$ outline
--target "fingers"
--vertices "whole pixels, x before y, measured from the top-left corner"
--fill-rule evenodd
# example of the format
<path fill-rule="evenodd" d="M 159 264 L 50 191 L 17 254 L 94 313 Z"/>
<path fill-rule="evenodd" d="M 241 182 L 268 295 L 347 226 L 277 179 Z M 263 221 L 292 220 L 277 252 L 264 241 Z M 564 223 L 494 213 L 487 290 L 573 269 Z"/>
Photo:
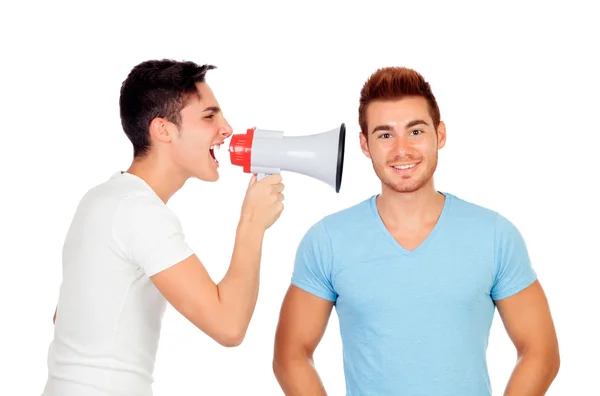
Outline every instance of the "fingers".
<path fill-rule="evenodd" d="M 266 183 L 270 185 L 271 187 L 271 191 L 276 193 L 280 193 L 284 190 L 285 186 L 282 182 L 282 176 L 279 174 L 273 174 L 268 176 L 267 176 L 260 180 L 261 183 Z"/>
<path fill-rule="evenodd" d="M 283 183 L 279 183 L 272 186 L 272 191 L 277 192 L 275 193 L 280 193 L 285 189 L 285 185 Z"/>
<path fill-rule="evenodd" d="M 274 192 L 274 193 L 269 194 L 268 198 L 268 202 L 274 203 L 283 201 L 285 197 L 283 196 L 285 195 L 280 192 L 278 193 Z"/>
<path fill-rule="evenodd" d="M 282 176 L 279 174 L 273 174 L 267 176 L 262 179 L 261 178 L 261 182 L 265 181 L 263 182 L 270 184 L 276 184 L 281 183 L 282 179 Z"/>
<path fill-rule="evenodd" d="M 257 179 L 257 175 L 255 174 L 253 174 L 249 181 L 248 187 L 250 187 L 256 183 Z"/>

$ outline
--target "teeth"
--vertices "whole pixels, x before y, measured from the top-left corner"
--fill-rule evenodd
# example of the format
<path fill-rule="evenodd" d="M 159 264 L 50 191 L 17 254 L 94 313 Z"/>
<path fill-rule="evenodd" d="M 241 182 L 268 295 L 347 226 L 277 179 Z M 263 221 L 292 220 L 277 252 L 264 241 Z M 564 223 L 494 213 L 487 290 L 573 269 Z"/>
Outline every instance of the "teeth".
<path fill-rule="evenodd" d="M 417 164 L 409 164 L 411 165 L 394 166 L 395 169 L 402 170 L 409 169 L 415 166 Z"/>

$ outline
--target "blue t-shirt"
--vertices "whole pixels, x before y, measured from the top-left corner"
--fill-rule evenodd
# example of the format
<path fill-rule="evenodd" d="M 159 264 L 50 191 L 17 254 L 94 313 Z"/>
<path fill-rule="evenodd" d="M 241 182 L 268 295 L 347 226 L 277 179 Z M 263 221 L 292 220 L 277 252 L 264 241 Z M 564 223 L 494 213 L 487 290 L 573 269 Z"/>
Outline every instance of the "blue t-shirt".
<path fill-rule="evenodd" d="M 310 228 L 301 241 L 297 252 L 292 281 L 294 285 L 324 299 L 334 301 L 340 327 L 347 395 L 475 396 L 492 395 L 486 360 L 486 350 L 495 308 L 494 301 L 513 295 L 533 283 L 536 279 L 523 238 L 517 228 L 504 217 L 493 211 L 465 201 L 445 192 L 446 197 L 441 215 L 435 227 L 423 243 L 413 251 L 405 250 L 386 229 L 377 211 L 375 196 L 349 208 L 325 217 Z"/>

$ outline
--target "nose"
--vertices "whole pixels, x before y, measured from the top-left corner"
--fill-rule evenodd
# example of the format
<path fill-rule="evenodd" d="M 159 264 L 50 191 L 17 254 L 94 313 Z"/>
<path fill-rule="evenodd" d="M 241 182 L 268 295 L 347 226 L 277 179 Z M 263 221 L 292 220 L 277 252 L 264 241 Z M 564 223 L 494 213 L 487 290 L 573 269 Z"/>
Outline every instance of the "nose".
<path fill-rule="evenodd" d="M 233 131 L 227 120 L 224 120 L 223 124 L 220 129 L 220 133 L 224 138 L 228 138 L 233 132 Z"/>
<path fill-rule="evenodd" d="M 409 139 L 404 136 L 400 135 L 395 138 L 395 149 L 398 151 L 406 151 L 410 149 L 410 143 Z"/>
<path fill-rule="evenodd" d="M 398 136 L 395 138 L 394 151 L 393 149 L 394 153 L 397 157 L 404 157 L 409 156 L 412 152 L 413 151 L 412 144 L 409 138 L 408 138 L 404 136 Z"/>

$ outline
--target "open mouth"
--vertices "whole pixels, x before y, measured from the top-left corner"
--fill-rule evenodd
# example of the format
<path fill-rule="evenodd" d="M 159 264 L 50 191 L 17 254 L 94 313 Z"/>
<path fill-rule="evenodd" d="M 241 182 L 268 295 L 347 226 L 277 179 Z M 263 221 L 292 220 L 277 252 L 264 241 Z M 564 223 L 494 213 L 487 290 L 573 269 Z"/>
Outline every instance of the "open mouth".
<path fill-rule="evenodd" d="M 221 143 L 220 143 L 212 145 L 209 149 L 209 152 L 213 160 L 216 164 L 220 164 L 219 163 L 215 156 L 215 149 L 218 150 L 220 149 Z"/>

